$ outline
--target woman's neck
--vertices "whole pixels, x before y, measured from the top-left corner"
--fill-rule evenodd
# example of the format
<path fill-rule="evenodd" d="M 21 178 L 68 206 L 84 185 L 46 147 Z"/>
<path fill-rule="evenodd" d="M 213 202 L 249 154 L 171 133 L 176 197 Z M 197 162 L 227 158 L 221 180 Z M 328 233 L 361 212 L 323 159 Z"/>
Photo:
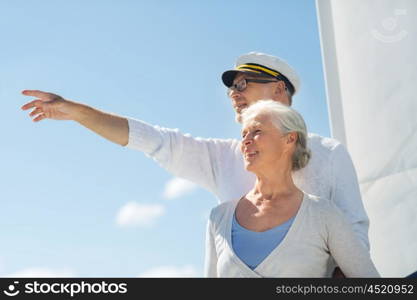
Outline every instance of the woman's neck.
<path fill-rule="evenodd" d="M 273 201 L 291 198 L 295 195 L 301 193 L 301 192 L 296 186 L 293 181 L 291 167 L 289 166 L 275 166 L 277 167 L 272 167 L 268 170 L 264 169 L 262 173 L 256 173 L 257 179 L 254 187 L 249 194 L 253 195 L 256 199 L 261 200 L 266 200 Z"/>

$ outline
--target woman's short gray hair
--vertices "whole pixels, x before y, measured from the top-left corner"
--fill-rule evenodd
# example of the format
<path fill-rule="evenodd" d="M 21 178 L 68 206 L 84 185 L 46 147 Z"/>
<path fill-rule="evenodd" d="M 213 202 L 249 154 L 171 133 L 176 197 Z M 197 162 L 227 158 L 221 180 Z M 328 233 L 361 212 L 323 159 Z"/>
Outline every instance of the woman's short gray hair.
<path fill-rule="evenodd" d="M 311 156 L 311 152 L 307 147 L 307 129 L 303 118 L 297 111 L 290 107 L 273 100 L 260 100 L 253 104 L 243 111 L 242 116 L 242 124 L 243 124 L 253 119 L 260 114 L 265 114 L 271 117 L 271 122 L 284 134 L 297 131 L 298 137 L 292 159 L 292 170 L 295 171 L 304 168 L 307 164 Z"/>

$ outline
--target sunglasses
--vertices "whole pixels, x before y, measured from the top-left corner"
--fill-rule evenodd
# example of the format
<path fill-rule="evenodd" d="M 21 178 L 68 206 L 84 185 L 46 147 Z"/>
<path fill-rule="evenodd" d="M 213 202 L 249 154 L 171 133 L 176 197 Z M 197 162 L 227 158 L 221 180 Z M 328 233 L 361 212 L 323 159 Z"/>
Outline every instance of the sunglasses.
<path fill-rule="evenodd" d="M 233 89 L 233 91 L 242 92 L 247 88 L 247 83 L 253 82 L 254 83 L 260 83 L 264 84 L 266 83 L 277 82 L 278 80 L 257 79 L 256 79 L 243 79 L 233 84 L 228 88 L 228 95 Z"/>

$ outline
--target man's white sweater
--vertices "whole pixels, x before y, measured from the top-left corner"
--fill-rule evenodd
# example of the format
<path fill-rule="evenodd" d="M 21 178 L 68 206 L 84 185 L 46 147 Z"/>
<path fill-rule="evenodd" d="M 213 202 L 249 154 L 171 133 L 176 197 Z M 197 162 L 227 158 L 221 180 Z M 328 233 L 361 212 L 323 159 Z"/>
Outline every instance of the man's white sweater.
<path fill-rule="evenodd" d="M 255 175 L 245 170 L 243 158 L 240 151 L 240 141 L 232 139 L 211 139 L 195 138 L 180 132 L 176 129 L 169 129 L 151 125 L 128 117 L 129 133 L 129 140 L 127 147 L 141 151 L 154 159 L 164 168 L 174 175 L 191 181 L 205 188 L 217 196 L 221 203 L 233 200 L 239 199 L 253 187 L 256 179 Z M 368 233 L 369 221 L 362 202 L 355 170 L 350 157 L 344 146 L 334 139 L 321 137 L 315 134 L 309 134 L 307 145 L 313 154 L 306 167 L 293 173 L 294 182 L 304 192 L 329 200 L 337 206 L 344 214 L 362 243 L 369 249 Z"/>

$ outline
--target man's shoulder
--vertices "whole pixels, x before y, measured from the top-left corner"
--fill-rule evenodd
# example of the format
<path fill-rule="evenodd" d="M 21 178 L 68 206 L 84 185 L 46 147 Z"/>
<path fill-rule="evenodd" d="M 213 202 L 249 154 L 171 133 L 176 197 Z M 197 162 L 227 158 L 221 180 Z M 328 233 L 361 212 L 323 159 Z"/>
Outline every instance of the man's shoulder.
<path fill-rule="evenodd" d="M 313 151 L 321 151 L 330 152 L 336 150 L 334 149 L 340 148 L 342 144 L 337 140 L 333 138 L 327 137 L 322 136 L 314 133 L 308 133 L 308 147 Z"/>

